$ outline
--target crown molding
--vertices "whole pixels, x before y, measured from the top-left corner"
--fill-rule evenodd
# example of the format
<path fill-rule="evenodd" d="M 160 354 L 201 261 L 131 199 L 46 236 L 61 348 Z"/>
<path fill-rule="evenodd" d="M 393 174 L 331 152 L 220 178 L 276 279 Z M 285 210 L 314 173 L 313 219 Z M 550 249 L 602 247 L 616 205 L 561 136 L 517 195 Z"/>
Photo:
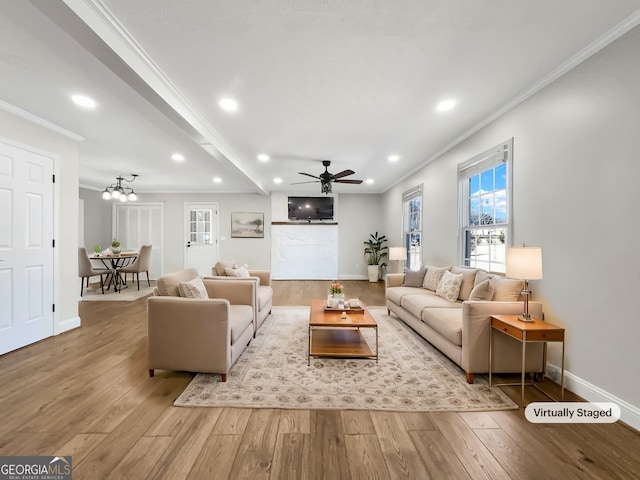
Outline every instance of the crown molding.
<path fill-rule="evenodd" d="M 640 24 L 640 8 L 631 15 L 547 74 L 541 78 L 527 89 L 511 99 L 505 105 L 488 116 L 464 133 L 429 157 L 419 166 L 385 189 L 384 193 L 414 175 L 428 164 L 436 160 L 474 134 L 502 116 L 547 86 L 555 81 L 580 64 Z"/>
<path fill-rule="evenodd" d="M 0 101 L 0 109 L 15 115 L 62 135 L 78 142 L 83 142 L 85 138 L 71 131 L 57 125 L 36 115 L 26 111 L 20 108 L 1 100 Z"/>

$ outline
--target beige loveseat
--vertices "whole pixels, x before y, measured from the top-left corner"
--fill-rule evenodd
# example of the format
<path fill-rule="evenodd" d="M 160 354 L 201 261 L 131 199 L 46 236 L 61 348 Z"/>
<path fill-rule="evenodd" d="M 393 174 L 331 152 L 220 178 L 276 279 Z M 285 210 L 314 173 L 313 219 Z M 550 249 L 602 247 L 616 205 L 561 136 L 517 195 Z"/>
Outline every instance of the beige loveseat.
<path fill-rule="evenodd" d="M 389 313 L 395 314 L 426 340 L 437 348 L 465 371 L 467 381 L 473 384 L 474 374 L 488 373 L 489 359 L 490 316 L 496 314 L 522 314 L 523 304 L 521 296 L 522 282 L 497 275 L 491 275 L 482 270 L 457 267 L 430 267 L 424 272 L 408 272 L 407 282 L 404 274 L 388 274 L 385 279 L 386 289 L 386 305 Z M 494 356 L 493 371 L 499 373 L 520 372 L 522 367 L 521 357 L 522 347 L 521 343 L 499 332 L 493 331 Z M 542 344 L 527 345 L 526 372 L 542 372 Z M 542 319 L 542 305 L 537 302 L 529 302 L 530 314 Z M 459 291 L 455 291 L 455 285 L 443 288 L 444 268 L 448 273 L 445 278 L 451 283 L 452 276 L 461 281 Z M 485 298 L 481 300 L 470 300 L 470 298 Z M 448 295 L 449 299 L 442 297 Z"/>
<path fill-rule="evenodd" d="M 252 304 L 255 294 L 253 284 L 247 282 L 243 284 L 203 279 L 203 283 L 209 298 L 204 299 L 180 297 L 180 283 L 192 281 L 199 273 L 193 269 L 186 269 L 161 277 L 157 282 L 153 297 L 148 298 L 148 362 L 149 374 L 153 377 L 155 369 L 173 370 L 206 373 L 219 373 L 225 382 L 228 371 L 253 338 L 253 323 L 254 315 Z"/>
<path fill-rule="evenodd" d="M 234 262 L 224 261 L 219 261 L 212 269 L 212 276 L 207 278 L 219 280 L 228 280 L 250 282 L 255 285 L 254 306 L 254 338 L 257 330 L 271 312 L 272 304 L 273 290 L 271 286 L 271 273 L 267 270 L 248 270 Z M 234 275 L 241 275 L 245 274 L 248 276 L 231 276 Z"/>

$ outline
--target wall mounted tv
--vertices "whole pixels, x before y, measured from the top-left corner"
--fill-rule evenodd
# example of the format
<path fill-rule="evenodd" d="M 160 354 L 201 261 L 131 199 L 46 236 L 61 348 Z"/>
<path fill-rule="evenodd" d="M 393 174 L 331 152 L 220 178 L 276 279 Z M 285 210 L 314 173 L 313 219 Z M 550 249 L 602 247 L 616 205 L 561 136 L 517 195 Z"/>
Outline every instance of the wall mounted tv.
<path fill-rule="evenodd" d="M 293 197 L 288 197 L 288 218 L 290 221 L 309 220 L 334 220 L 334 197 Z"/>

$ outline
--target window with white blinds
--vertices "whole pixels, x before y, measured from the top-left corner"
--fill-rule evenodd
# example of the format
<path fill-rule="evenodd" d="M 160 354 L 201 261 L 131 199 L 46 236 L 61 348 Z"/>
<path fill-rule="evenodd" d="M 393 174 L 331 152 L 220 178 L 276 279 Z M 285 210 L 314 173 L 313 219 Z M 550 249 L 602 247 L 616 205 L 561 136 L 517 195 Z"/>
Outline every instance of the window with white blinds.
<path fill-rule="evenodd" d="M 403 224 L 404 240 L 407 251 L 407 255 L 406 266 L 411 270 L 418 270 L 421 268 L 422 256 L 421 244 L 422 226 L 422 196 L 423 186 L 421 184 L 403 193 Z"/>
<path fill-rule="evenodd" d="M 461 265 L 479 268 L 494 272 L 505 272 L 506 249 L 512 242 L 512 168 L 513 137 L 463 163 L 458 166 L 460 243 L 459 253 Z"/>

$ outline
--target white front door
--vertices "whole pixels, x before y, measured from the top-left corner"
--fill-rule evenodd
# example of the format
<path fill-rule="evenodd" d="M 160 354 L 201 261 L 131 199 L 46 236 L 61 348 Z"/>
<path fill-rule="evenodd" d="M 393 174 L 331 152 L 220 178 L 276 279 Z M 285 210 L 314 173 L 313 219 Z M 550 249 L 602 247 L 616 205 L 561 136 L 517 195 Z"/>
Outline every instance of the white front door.
<path fill-rule="evenodd" d="M 0 143 L 0 230 L 0 355 L 53 335 L 53 211 L 53 160 L 45 156 L 4 143 Z"/>
<path fill-rule="evenodd" d="M 185 205 L 185 268 L 195 268 L 202 275 L 211 275 L 213 267 L 218 260 L 218 204 L 189 203 Z"/>

